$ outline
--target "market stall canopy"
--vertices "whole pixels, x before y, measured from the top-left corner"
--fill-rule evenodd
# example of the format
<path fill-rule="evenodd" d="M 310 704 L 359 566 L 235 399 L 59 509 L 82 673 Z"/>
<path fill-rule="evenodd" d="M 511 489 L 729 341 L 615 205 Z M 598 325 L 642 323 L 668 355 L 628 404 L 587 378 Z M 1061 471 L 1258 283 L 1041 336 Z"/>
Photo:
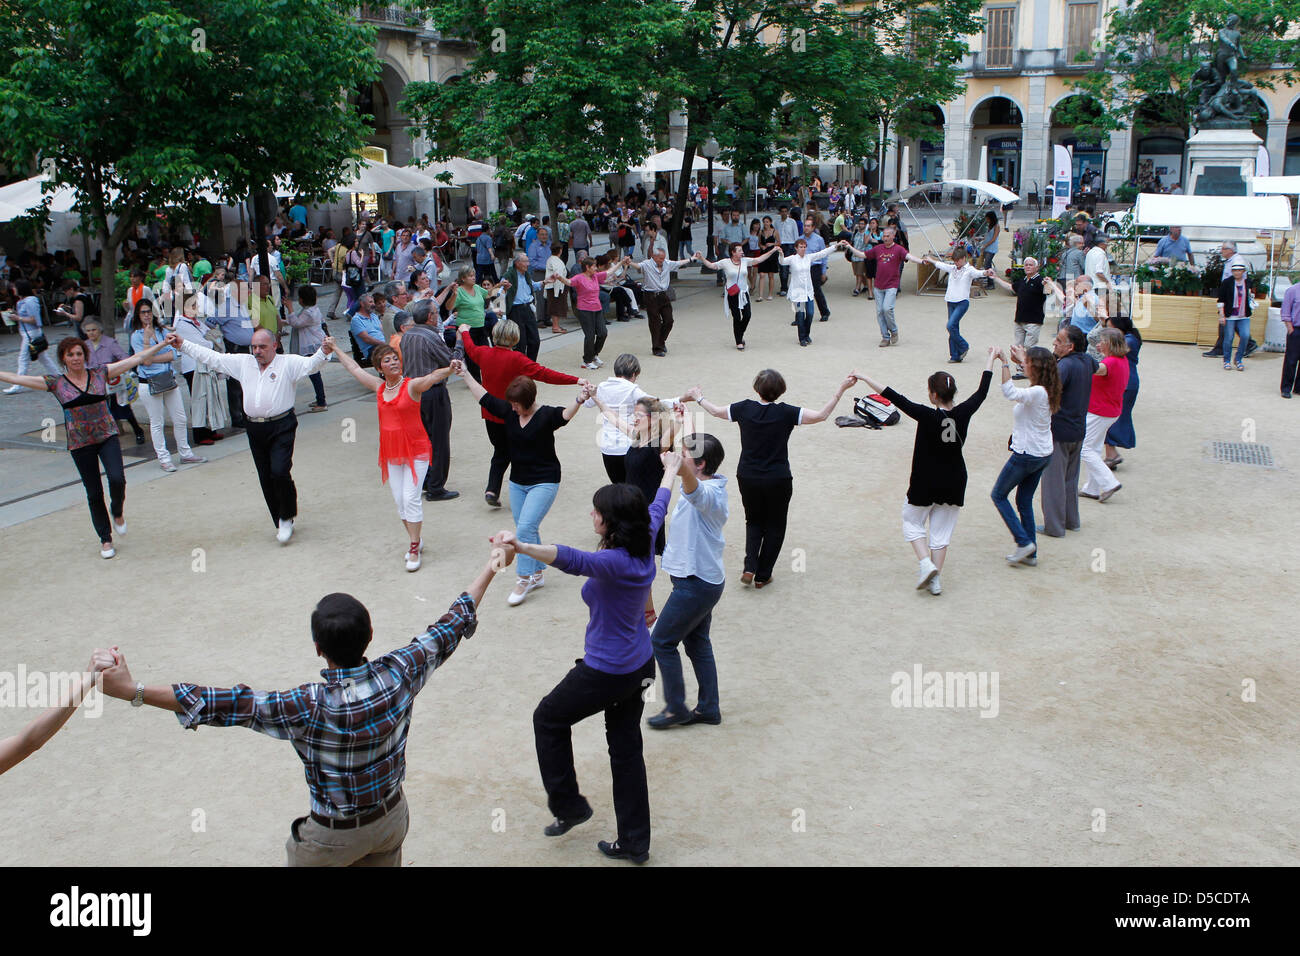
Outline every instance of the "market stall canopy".
<path fill-rule="evenodd" d="M 500 182 L 497 168 L 487 164 L 460 157 L 454 157 L 449 160 L 441 162 L 432 162 L 425 165 L 413 165 L 405 168 L 433 178 L 449 172 L 451 179 L 450 185 L 440 181 L 436 184 L 444 189 L 447 185 L 458 187 L 480 184 L 491 184 Z"/>
<path fill-rule="evenodd" d="M 1290 176 L 1275 176 L 1253 177 L 1251 181 L 1251 187 L 1255 195 L 1300 195 L 1300 174 Z"/>
<path fill-rule="evenodd" d="M 654 154 L 641 163 L 628 168 L 625 173 L 638 173 L 643 174 L 677 172 L 681 170 L 684 157 L 683 150 L 676 148 L 670 148 Z M 695 170 L 706 170 L 709 162 L 697 151 L 694 155 L 691 168 Z M 715 160 L 713 164 L 714 171 L 731 171 L 729 167 Z M 616 174 L 620 171 L 610 170 L 605 174 Z"/>
<path fill-rule="evenodd" d="M 53 214 L 72 213 L 77 197 L 75 190 L 67 184 L 61 184 L 48 193 L 43 188 L 50 178 L 43 174 L 25 180 L 0 187 L 0 222 L 7 222 L 25 215 L 31 210 L 38 207 L 50 196 L 49 211 Z M 200 186 L 193 195 L 210 203 L 219 205 L 223 202 L 214 190 Z"/>
<path fill-rule="evenodd" d="M 1196 196 L 1142 193 L 1137 196 L 1134 217 L 1135 225 L 1151 226 L 1214 227 L 1228 229 L 1289 229 L 1291 225 L 1291 212 L 1289 200 L 1280 195 L 1262 196 Z"/>
<path fill-rule="evenodd" d="M 351 180 L 333 189 L 336 194 L 371 194 L 419 191 L 443 187 L 447 185 L 433 178 L 429 173 L 410 167 L 398 167 L 364 158 L 354 164 Z M 275 192 L 277 197 L 283 198 L 298 195 L 287 182 L 281 181 Z"/>
<path fill-rule="evenodd" d="M 918 194 L 934 192 L 949 187 L 969 189 L 1005 205 L 1019 201 L 1020 196 L 1002 186 L 982 180 L 945 180 L 911 186 L 899 191 L 896 198 L 905 202 Z"/>

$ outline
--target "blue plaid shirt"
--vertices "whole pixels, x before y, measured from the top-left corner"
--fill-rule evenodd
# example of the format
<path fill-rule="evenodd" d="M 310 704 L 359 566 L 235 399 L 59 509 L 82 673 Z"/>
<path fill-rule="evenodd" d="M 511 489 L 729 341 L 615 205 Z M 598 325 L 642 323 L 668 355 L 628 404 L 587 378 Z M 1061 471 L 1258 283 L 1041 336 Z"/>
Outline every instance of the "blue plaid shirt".
<path fill-rule="evenodd" d="M 321 670 L 324 683 L 309 683 L 287 691 L 259 692 L 242 685 L 231 688 L 198 687 L 192 684 L 173 684 L 173 691 L 183 710 L 177 716 L 183 728 L 196 728 L 198 724 L 247 727 L 276 738 L 290 740 L 303 763 L 314 813 L 338 819 L 359 815 L 381 803 L 402 784 L 405 774 L 405 748 L 413 701 L 432 671 L 446 661 L 462 639 L 472 636 L 477 627 L 475 604 L 468 594 L 463 592 L 441 619 L 405 646 L 356 667 Z"/>

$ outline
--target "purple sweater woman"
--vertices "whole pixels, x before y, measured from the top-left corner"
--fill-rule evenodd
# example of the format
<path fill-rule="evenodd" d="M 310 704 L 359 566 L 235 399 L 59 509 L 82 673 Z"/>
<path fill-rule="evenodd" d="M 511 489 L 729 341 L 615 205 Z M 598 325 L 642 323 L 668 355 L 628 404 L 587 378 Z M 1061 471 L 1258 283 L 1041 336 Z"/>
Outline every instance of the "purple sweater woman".
<path fill-rule="evenodd" d="M 649 507 L 641 490 L 628 484 L 609 484 L 595 492 L 591 515 L 595 532 L 601 537 L 599 549 L 591 553 L 561 545 L 541 545 L 517 541 L 509 531 L 497 536 L 523 554 L 568 573 L 588 577 L 581 594 L 590 611 L 584 656 L 537 706 L 533 716 L 538 762 L 550 809 L 557 819 L 544 829 L 547 836 L 557 836 L 592 817 L 592 808 L 578 788 L 570 734 L 574 724 L 603 711 L 609 748 L 618 836 L 615 842 L 598 841 L 598 847 L 606 856 L 641 863 L 648 859 L 650 836 L 649 802 L 640 726 L 645 688 L 653 684 L 655 673 L 653 650 L 643 610 L 656 572 L 652 542 L 663 524 L 681 457 L 670 452 L 663 455 L 665 477 Z"/>

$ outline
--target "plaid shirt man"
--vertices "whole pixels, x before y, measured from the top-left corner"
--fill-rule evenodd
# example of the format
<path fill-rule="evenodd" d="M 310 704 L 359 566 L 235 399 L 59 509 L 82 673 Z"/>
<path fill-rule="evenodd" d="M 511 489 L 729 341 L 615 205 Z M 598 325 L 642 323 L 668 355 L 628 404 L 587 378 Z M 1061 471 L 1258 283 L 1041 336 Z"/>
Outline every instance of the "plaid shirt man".
<path fill-rule="evenodd" d="M 174 684 L 172 689 L 184 712 L 176 714 L 183 728 L 197 728 L 198 724 L 245 726 L 275 738 L 291 740 L 304 765 L 313 814 L 334 818 L 354 817 L 380 804 L 402 784 L 405 774 L 405 747 L 413 702 L 432 671 L 449 659 L 461 640 L 473 635 L 478 624 L 473 598 L 462 592 L 444 616 L 406 646 L 355 667 L 321 670 L 324 683 L 308 683 L 288 691 L 256 692 L 241 684 L 233 688 L 198 687 L 191 684 Z"/>

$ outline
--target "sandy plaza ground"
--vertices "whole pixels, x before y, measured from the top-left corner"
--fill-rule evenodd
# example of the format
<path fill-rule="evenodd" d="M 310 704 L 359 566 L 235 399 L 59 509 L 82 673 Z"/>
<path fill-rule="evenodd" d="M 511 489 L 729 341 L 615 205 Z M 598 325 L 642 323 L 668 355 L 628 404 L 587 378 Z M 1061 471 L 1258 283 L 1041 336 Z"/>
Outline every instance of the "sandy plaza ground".
<path fill-rule="evenodd" d="M 1007 566 L 1011 540 L 988 495 L 1007 454 L 1012 408 L 994 386 L 964 446 L 971 482 L 937 597 L 914 589 L 916 565 L 899 527 L 915 429 L 910 420 L 881 432 L 824 424 L 796 429 L 789 446 L 796 487 L 783 554 L 770 589 L 742 589 L 743 511 L 733 479 L 726 533 L 728 582 L 712 623 L 724 723 L 644 733 L 653 824 L 651 864 L 906 864 L 1227 865 L 1294 864 L 1300 844 L 1293 811 L 1300 799 L 1300 715 L 1290 695 L 1300 682 L 1292 580 L 1298 572 L 1294 464 L 1300 461 L 1300 402 L 1278 399 L 1279 354 L 1259 352 L 1231 374 L 1195 347 L 1148 343 L 1141 352 L 1137 444 L 1117 471 L 1124 487 L 1110 502 L 1081 501 L 1083 529 L 1061 540 L 1041 536 L 1038 568 Z M 441 614 L 487 559 L 487 536 L 511 526 L 509 509 L 491 510 L 482 499 L 490 446 L 464 383 L 453 382 L 452 502 L 425 504 L 425 567 L 405 573 L 403 532 L 377 470 L 375 405 L 334 363 L 327 367 L 328 412 L 301 416 L 294 466 L 301 511 L 292 543 L 277 545 L 242 434 L 205 450 L 214 460 L 164 476 L 152 460 L 128 466 L 127 522 L 115 560 L 101 561 L 79 485 L 0 508 L 1 671 L 80 669 L 95 646 L 120 645 L 137 680 L 280 689 L 318 678 L 307 619 L 322 594 L 346 590 L 371 609 L 377 654 L 404 643 Z M 408 747 L 406 865 L 609 865 L 593 844 L 615 835 L 603 726 L 595 717 L 574 728 L 578 776 L 596 816 L 564 837 L 551 839 L 530 727 L 533 708 L 581 654 L 586 615 L 578 579 L 547 570 L 545 588 L 508 608 L 509 573 L 488 590 L 477 633 L 432 677 L 415 705 Z M 172 715 L 107 700 L 101 718 L 77 717 L 41 751 L 4 776 L 1 834 L 8 864 L 283 865 L 289 822 L 308 811 L 301 764 L 289 744 L 238 728 L 183 732 Z M 714 403 L 745 399 L 758 369 L 780 369 L 792 403 L 819 408 L 852 367 L 921 401 L 931 371 L 953 370 L 962 400 L 978 385 L 986 345 L 1011 343 L 1013 299 L 1001 291 L 974 301 L 962 329 L 974 348 L 964 365 L 948 366 L 942 296 L 914 296 L 915 267 L 908 267 L 898 308 L 901 345 L 881 350 L 872 301 L 850 297 L 850 267 L 836 254 L 828 289 L 832 321 L 814 324 L 812 347 L 799 348 L 785 299 L 756 303 L 746 353 L 735 351 L 713 279 L 683 283 L 667 358 L 651 357 L 645 320 L 611 324 L 604 373 L 624 350 L 640 356 L 645 389 L 667 397 L 699 383 Z M 589 498 L 606 479 L 595 443 L 597 415 L 588 409 L 556 436 L 565 475 L 542 540 L 594 548 Z M 896 675 L 919 670 L 997 675 L 996 707 L 900 706 Z M 0 449 L 0 475 L 7 489 L 75 481 L 73 464 L 61 450 Z M 1248 439 L 1269 447 L 1274 468 L 1212 461 L 1207 443 Z M 547 340 L 541 362 L 580 375 L 580 333 Z M 732 477 L 740 448 L 736 426 L 702 416 L 727 451 L 722 473 Z M 4 399 L 31 403 L 33 427 L 59 410 L 46 395 Z M 31 713 L 0 708 L 0 735 L 15 733 Z M 566 404 L 572 388 L 540 386 L 546 404 Z M 111 837 L 111 852 L 87 847 L 90 829 Z M 671 584 L 661 573 L 653 590 L 661 607 Z M 299 413 L 312 393 L 301 383 Z"/>

